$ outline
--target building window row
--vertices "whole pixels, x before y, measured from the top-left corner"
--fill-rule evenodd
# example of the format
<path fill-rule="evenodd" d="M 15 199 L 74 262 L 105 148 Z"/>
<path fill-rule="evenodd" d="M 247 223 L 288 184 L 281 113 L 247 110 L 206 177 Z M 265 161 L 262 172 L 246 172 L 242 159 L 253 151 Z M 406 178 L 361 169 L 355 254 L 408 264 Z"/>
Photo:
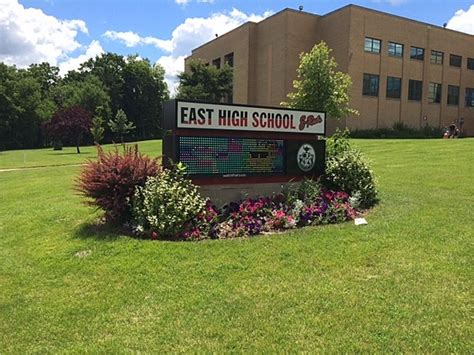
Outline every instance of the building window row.
<path fill-rule="evenodd" d="M 365 37 L 364 51 L 379 54 L 381 54 L 382 40 L 369 37 Z M 388 55 L 394 57 L 403 57 L 404 48 L 404 44 L 388 41 Z M 424 61 L 425 57 L 425 49 L 420 47 L 410 46 L 410 59 Z M 431 50 L 430 63 L 435 64 L 443 64 L 444 60 L 444 52 L 436 50 Z M 449 61 L 449 65 L 455 67 L 462 67 L 462 56 L 450 54 Z M 467 58 L 467 68 L 474 71 L 474 58 Z"/>
<path fill-rule="evenodd" d="M 364 73 L 363 82 L 363 88 L 362 92 L 364 96 L 379 96 L 379 75 Z M 388 98 L 401 99 L 402 78 L 387 76 L 386 97 Z M 408 91 L 408 100 L 417 101 L 422 101 L 423 82 L 418 80 L 409 80 Z M 441 103 L 442 95 L 442 84 L 430 82 L 428 88 L 428 101 L 431 103 Z M 459 105 L 460 90 L 459 86 L 448 85 L 447 98 L 447 105 Z M 465 88 L 465 107 L 474 107 L 474 88 Z"/>

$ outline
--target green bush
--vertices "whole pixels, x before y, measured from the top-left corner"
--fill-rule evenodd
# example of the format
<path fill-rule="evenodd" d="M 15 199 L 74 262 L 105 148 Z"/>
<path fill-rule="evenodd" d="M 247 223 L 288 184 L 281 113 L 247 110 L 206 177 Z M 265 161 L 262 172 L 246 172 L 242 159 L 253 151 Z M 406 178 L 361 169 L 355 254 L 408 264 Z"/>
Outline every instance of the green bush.
<path fill-rule="evenodd" d="M 363 208 L 367 208 L 373 206 L 378 200 L 378 194 L 376 186 L 376 179 L 368 161 L 359 150 L 350 146 L 348 132 L 346 129 L 343 133 L 339 131 L 332 137 L 327 140 L 327 150 L 326 169 L 323 178 L 324 185 L 330 189 L 338 191 L 343 191 L 349 194 L 352 198 L 352 203 Z"/>
<path fill-rule="evenodd" d="M 179 236 L 186 231 L 186 226 L 190 224 L 196 218 L 205 213 L 206 205 L 206 200 L 199 194 L 197 186 L 184 177 L 185 171 L 184 167 L 179 164 L 175 168 L 163 170 L 158 176 L 149 178 L 143 187 L 137 187 L 134 195 L 132 199 L 132 213 L 134 218 L 136 231 L 140 234 L 149 233 L 158 237 L 163 238 L 174 237 Z"/>
<path fill-rule="evenodd" d="M 311 203 L 315 201 L 321 194 L 321 190 L 322 188 L 319 180 L 315 180 L 307 178 L 304 178 L 301 182 L 295 183 L 291 183 L 287 184 L 283 190 L 283 194 L 286 199 L 290 204 L 294 204 L 298 200 L 305 203 Z"/>
<path fill-rule="evenodd" d="M 393 138 L 405 138 L 409 139 L 418 138 L 441 138 L 443 135 L 443 129 L 426 125 L 419 129 L 410 127 L 402 122 L 394 124 L 391 128 L 379 128 L 375 129 L 355 130 L 351 132 L 351 137 L 356 138 L 370 138 L 374 139 Z"/>

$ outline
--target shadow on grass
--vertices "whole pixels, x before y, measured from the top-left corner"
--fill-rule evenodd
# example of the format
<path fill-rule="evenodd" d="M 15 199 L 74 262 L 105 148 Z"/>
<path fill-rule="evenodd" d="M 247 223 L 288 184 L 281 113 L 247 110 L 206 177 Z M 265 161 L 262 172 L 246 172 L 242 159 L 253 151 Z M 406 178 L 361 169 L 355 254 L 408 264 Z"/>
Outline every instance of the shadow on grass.
<path fill-rule="evenodd" d="M 138 240 L 150 240 L 150 238 L 134 235 L 129 228 L 111 225 L 100 221 L 89 223 L 83 223 L 74 230 L 74 237 L 80 239 L 93 239 L 99 241 L 116 241 L 122 238 L 130 238 Z M 158 242 L 187 242 L 192 241 L 176 237 L 162 237 L 153 241 Z"/>
<path fill-rule="evenodd" d="M 81 239 L 92 239 L 104 241 L 114 241 L 119 239 L 123 237 L 133 237 L 133 236 L 130 230 L 124 227 L 119 227 L 104 223 L 98 222 L 93 223 L 84 223 L 78 226 L 74 232 L 74 237 Z"/>

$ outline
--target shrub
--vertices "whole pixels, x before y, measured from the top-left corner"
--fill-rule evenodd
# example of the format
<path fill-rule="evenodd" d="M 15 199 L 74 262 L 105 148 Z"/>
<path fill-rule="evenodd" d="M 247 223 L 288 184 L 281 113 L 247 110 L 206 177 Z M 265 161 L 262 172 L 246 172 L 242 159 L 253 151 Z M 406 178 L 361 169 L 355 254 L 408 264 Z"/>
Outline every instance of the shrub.
<path fill-rule="evenodd" d="M 326 169 L 323 178 L 324 185 L 330 189 L 338 191 L 343 191 L 352 196 L 352 203 L 363 208 L 367 208 L 372 206 L 378 201 L 376 183 L 375 177 L 368 161 L 360 151 L 350 146 L 348 138 L 348 130 L 341 132 L 337 132 L 334 136 L 327 140 L 327 150 Z"/>
<path fill-rule="evenodd" d="M 321 192 L 321 185 L 319 180 L 314 180 L 306 177 L 300 182 L 287 184 L 283 190 L 283 194 L 289 204 L 292 204 L 296 202 L 296 200 L 300 200 L 305 203 L 311 202 L 316 200 L 320 196 Z"/>
<path fill-rule="evenodd" d="M 83 136 L 88 135 L 91 127 L 91 113 L 80 107 L 71 107 L 57 111 L 53 116 L 51 120 L 44 125 L 49 136 L 54 142 L 72 143 L 76 145 L 77 153 L 80 153 L 80 146 Z"/>
<path fill-rule="evenodd" d="M 101 147 L 98 147 L 98 161 L 89 161 L 83 169 L 77 181 L 76 186 L 81 193 L 88 198 L 93 199 L 89 203 L 103 210 L 107 221 L 118 224 L 130 221 L 131 213 L 129 204 L 129 200 L 133 195 L 135 187 L 144 185 L 148 177 L 157 175 L 160 169 L 157 159 L 152 159 L 138 152 L 138 148 L 136 145 L 132 147 L 124 147 L 122 153 L 116 148 L 113 152 L 105 153 Z"/>
<path fill-rule="evenodd" d="M 390 128 L 379 128 L 375 129 L 355 130 L 350 133 L 353 138 L 374 138 L 378 139 L 383 138 L 398 138 L 396 139 L 405 138 L 439 138 L 443 136 L 443 129 L 439 127 L 434 127 L 427 125 L 420 128 L 413 128 L 401 122 L 395 124 Z"/>
<path fill-rule="evenodd" d="M 364 208 L 372 207 L 377 201 L 377 192 L 374 174 L 370 168 L 368 162 L 358 150 L 351 150 L 326 160 L 325 183 L 329 188 L 336 190 L 340 190 L 345 192 L 352 196 L 359 196 L 358 204 Z"/>
<path fill-rule="evenodd" d="M 184 177 L 185 171 L 184 166 L 178 164 L 172 169 L 163 170 L 158 176 L 148 178 L 144 186 L 136 188 L 132 201 L 132 208 L 135 226 L 136 231 L 141 234 L 155 233 L 159 238 L 171 238 L 180 236 L 185 238 L 198 239 L 209 226 L 207 219 L 207 201 L 199 194 L 197 186 Z"/>

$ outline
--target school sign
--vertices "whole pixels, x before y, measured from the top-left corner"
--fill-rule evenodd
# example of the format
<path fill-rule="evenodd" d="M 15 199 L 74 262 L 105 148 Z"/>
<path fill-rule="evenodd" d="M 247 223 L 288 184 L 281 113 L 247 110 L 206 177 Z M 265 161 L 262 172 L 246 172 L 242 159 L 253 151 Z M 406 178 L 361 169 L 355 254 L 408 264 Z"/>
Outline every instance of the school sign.
<path fill-rule="evenodd" d="M 223 183 L 228 184 L 274 182 L 283 182 L 300 179 L 305 176 L 317 178 L 324 170 L 325 144 L 321 137 L 325 135 L 326 127 L 326 114 L 322 112 L 315 112 L 269 107 L 209 103 L 180 100 L 170 100 L 164 106 L 164 124 L 165 134 L 163 150 L 165 166 L 169 160 L 185 163 L 189 175 L 195 182 L 202 185 Z"/>

